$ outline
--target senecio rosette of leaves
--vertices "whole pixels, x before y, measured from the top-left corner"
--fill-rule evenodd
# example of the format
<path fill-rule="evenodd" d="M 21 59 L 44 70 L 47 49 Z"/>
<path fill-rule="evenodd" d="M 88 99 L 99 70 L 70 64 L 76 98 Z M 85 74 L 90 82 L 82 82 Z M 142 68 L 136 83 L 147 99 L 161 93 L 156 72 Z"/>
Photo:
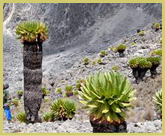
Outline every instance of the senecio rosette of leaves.
<path fill-rule="evenodd" d="M 51 107 L 52 112 L 53 112 L 57 119 L 58 120 L 63 120 L 72 119 L 75 114 L 76 114 L 78 106 L 76 102 L 74 100 L 70 99 L 64 99 L 60 98 L 55 101 L 53 103 Z"/>
<path fill-rule="evenodd" d="M 20 23 L 17 27 L 15 32 L 17 35 L 18 36 L 17 39 L 20 39 L 22 43 L 27 42 L 36 42 L 39 35 L 40 35 L 40 38 L 41 42 L 46 41 L 44 40 L 48 39 L 48 28 L 45 23 L 34 21 L 24 21 Z"/>
<path fill-rule="evenodd" d="M 152 64 L 149 60 L 148 62 L 147 59 L 143 59 L 139 60 L 139 68 L 142 69 L 147 69 L 151 68 Z"/>
<path fill-rule="evenodd" d="M 20 123 L 21 122 L 27 123 L 26 116 L 25 112 L 19 112 L 17 115 L 17 119 Z"/>
<path fill-rule="evenodd" d="M 153 99 L 155 103 L 156 109 L 160 115 L 161 117 L 162 115 L 162 88 L 160 91 L 156 92 L 156 96 L 154 97 L 153 98 Z"/>
<path fill-rule="evenodd" d="M 144 57 L 135 57 L 137 58 L 130 59 L 129 64 L 129 65 L 132 69 L 140 67 L 139 66 L 139 60 L 144 59 Z"/>
<path fill-rule="evenodd" d="M 152 65 L 159 65 L 161 62 L 161 57 L 149 57 L 146 59 L 152 63 Z"/>
<path fill-rule="evenodd" d="M 52 112 L 48 112 L 44 114 L 43 117 L 42 117 L 45 122 L 51 122 L 55 121 L 56 118 L 54 113 Z"/>
<path fill-rule="evenodd" d="M 112 71 L 108 72 L 100 72 L 90 76 L 86 78 L 85 83 L 86 81 L 86 85 L 80 84 L 82 85 L 81 90 L 82 90 L 79 94 L 79 98 L 81 103 L 85 105 L 85 108 L 89 108 L 90 110 L 90 120 L 93 127 L 93 131 L 98 132 L 109 132 L 108 125 L 115 125 L 115 129 L 117 127 L 124 122 L 125 122 L 125 118 L 126 116 L 125 111 L 131 106 L 130 102 L 136 99 L 133 97 L 135 90 L 133 92 L 130 81 L 123 75 L 117 72 Z M 106 124 L 105 128 L 101 128 L 97 125 L 98 121 L 101 127 L 101 124 Z"/>
<path fill-rule="evenodd" d="M 122 50 L 124 50 L 128 47 L 124 44 L 121 44 L 117 46 L 117 51 Z"/>
<path fill-rule="evenodd" d="M 117 53 L 118 52 L 120 57 L 124 57 L 125 56 L 124 52 L 127 47 L 125 44 L 121 44 L 117 46 L 115 52 Z"/>

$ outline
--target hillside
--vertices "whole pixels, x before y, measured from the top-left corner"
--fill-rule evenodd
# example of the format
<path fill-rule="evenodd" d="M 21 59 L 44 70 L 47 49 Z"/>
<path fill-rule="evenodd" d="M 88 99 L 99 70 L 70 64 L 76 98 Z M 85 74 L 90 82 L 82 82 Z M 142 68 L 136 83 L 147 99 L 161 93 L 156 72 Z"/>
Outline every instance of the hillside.
<path fill-rule="evenodd" d="M 161 24 L 161 4 L 86 4 L 88 5 L 80 4 L 76 6 L 73 4 L 4 4 L 4 38 L 4 54 L 4 66 L 3 73 L 4 81 L 8 81 L 10 85 L 10 90 L 12 93 L 12 97 L 17 97 L 16 91 L 23 90 L 23 79 L 22 48 L 20 41 L 15 39 L 14 31 L 17 24 L 22 20 L 27 20 L 30 14 L 33 19 L 39 19 L 44 21 L 49 25 L 50 31 L 50 39 L 43 45 L 44 49 L 43 64 L 43 88 L 44 86 L 51 92 L 45 97 L 51 100 L 47 102 L 43 101 L 40 112 L 40 116 L 49 111 L 51 103 L 58 98 L 63 97 L 64 96 L 56 91 L 57 87 L 61 87 L 64 95 L 65 85 L 73 85 L 75 92 L 76 90 L 76 82 L 93 73 L 104 70 L 107 71 L 111 70 L 114 66 L 118 67 L 119 71 L 129 78 L 132 84 L 133 88 L 137 90 L 136 93 L 137 99 L 134 103 L 135 107 L 128 112 L 129 118 L 127 118 L 128 126 L 128 132 L 162 132 L 161 125 L 162 125 L 161 120 L 157 118 L 152 99 L 156 92 L 162 88 L 162 64 L 157 69 L 158 75 L 154 78 L 150 78 L 150 72 L 148 71 L 144 79 L 144 81 L 137 84 L 132 74 L 132 71 L 128 64 L 129 60 L 134 57 L 141 56 L 147 57 L 151 51 L 162 48 L 162 44 L 160 42 L 162 38 L 162 30 L 156 31 L 151 27 L 156 18 Z M 80 108 L 75 116 L 72 120 L 68 120 L 64 122 L 42 123 L 38 123 L 33 126 L 32 124 L 27 125 L 20 123 L 17 121 L 10 124 L 4 121 L 4 132 L 71 132 L 92 132 L 87 113 Z M 124 58 L 119 57 L 118 53 L 113 53 L 112 48 L 124 43 L 127 47 Z M 98 64 L 97 61 L 100 57 L 99 52 L 103 50 L 107 51 L 108 55 L 102 58 L 103 65 Z M 23 111 L 23 97 L 20 101 L 20 106 L 11 108 L 13 112 L 19 111 Z M 145 30 L 145 35 L 140 37 L 137 33 L 137 29 Z M 89 65 L 83 65 L 83 58 L 89 58 Z M 78 97 L 75 95 L 70 97 L 78 102 Z M 95 61 L 96 65 L 93 65 L 93 61 Z"/>

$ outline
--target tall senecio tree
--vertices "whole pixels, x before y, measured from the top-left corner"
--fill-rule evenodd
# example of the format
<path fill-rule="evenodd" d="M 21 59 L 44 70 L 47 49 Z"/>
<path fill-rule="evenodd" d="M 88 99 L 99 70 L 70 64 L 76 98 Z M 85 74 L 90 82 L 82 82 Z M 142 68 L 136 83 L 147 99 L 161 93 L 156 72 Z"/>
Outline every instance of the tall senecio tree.
<path fill-rule="evenodd" d="M 23 50 L 23 54 L 24 74 L 24 107 L 27 119 L 28 122 L 33 123 L 38 121 L 38 112 L 40 108 L 42 100 L 42 44 L 47 38 L 48 40 L 48 30 L 47 26 L 43 23 L 42 22 L 30 21 L 24 21 L 26 22 L 22 22 L 18 25 L 16 29 L 17 39 L 20 39 L 22 44 L 24 45 Z"/>

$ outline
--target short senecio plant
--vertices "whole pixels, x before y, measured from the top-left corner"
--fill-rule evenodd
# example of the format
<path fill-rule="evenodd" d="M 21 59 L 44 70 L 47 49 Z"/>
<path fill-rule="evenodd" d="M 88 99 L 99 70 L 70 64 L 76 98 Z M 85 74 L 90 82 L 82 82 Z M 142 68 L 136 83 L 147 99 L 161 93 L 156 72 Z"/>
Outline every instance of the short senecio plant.
<path fill-rule="evenodd" d="M 153 99 L 155 103 L 156 109 L 158 113 L 158 115 L 159 113 L 161 118 L 162 116 L 162 88 L 160 91 L 156 92 L 156 96 L 154 97 L 153 98 Z"/>
<path fill-rule="evenodd" d="M 69 99 L 65 99 L 59 98 L 61 99 L 56 99 L 58 100 L 54 101 L 51 107 L 51 109 L 58 121 L 59 120 L 63 120 L 72 119 L 75 114 L 76 114 L 78 106 L 76 102 L 73 100 Z"/>
<path fill-rule="evenodd" d="M 17 119 L 20 123 L 21 122 L 27 123 L 26 116 L 25 112 L 19 112 L 17 115 Z"/>
<path fill-rule="evenodd" d="M 90 116 L 94 121 L 98 120 L 103 123 L 104 122 L 108 122 L 113 124 L 117 123 L 118 124 L 124 121 L 126 116 L 125 111 L 131 106 L 130 102 L 136 98 L 132 96 L 136 93 L 132 89 L 130 81 L 123 75 L 117 72 L 112 71 L 110 72 L 103 72 L 97 73 L 86 78 L 86 86 L 82 85 L 81 90 L 82 88 L 82 92 L 79 92 L 80 96 L 80 102 L 85 105 L 85 107 L 90 109 Z"/>

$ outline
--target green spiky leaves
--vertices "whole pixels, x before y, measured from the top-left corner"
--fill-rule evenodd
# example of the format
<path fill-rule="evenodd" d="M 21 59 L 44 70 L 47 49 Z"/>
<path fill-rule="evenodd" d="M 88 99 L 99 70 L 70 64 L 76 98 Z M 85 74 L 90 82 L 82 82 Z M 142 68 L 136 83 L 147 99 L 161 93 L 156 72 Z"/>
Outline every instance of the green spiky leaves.
<path fill-rule="evenodd" d="M 27 42 L 37 42 L 39 37 L 40 42 L 42 42 L 46 40 L 47 38 L 48 40 L 48 28 L 45 23 L 41 22 L 33 21 L 24 21 L 20 23 L 17 27 L 15 32 L 18 37 L 17 38 L 17 39 L 21 39 L 21 41 L 22 43 Z"/>
<path fill-rule="evenodd" d="M 156 92 L 156 96 L 154 97 L 153 98 L 153 99 L 155 103 L 156 108 L 158 112 L 158 113 L 162 114 L 162 88 L 160 91 Z"/>
<path fill-rule="evenodd" d="M 129 81 L 126 77 L 121 74 L 117 72 L 112 71 L 110 72 L 103 72 L 97 73 L 86 78 L 86 84 L 84 87 L 83 83 L 81 89 L 83 91 L 79 92 L 80 98 L 80 102 L 85 105 L 86 108 L 90 108 L 90 115 L 94 117 L 94 120 L 98 119 L 110 122 L 110 123 L 114 122 L 118 122 L 119 123 L 124 120 L 125 120 L 125 111 L 129 106 L 130 108 L 130 101 L 134 100 L 135 99 L 133 96 L 135 92 L 135 91 L 132 90 L 131 85 Z"/>
<path fill-rule="evenodd" d="M 19 112 L 17 115 L 17 119 L 20 123 L 21 122 L 27 123 L 26 116 L 25 112 Z"/>
<path fill-rule="evenodd" d="M 77 106 L 78 107 L 76 102 L 74 100 L 68 99 L 56 99 L 58 100 L 54 101 L 51 107 L 52 112 L 54 113 L 58 120 L 72 119 L 75 114 L 77 110 Z"/>

